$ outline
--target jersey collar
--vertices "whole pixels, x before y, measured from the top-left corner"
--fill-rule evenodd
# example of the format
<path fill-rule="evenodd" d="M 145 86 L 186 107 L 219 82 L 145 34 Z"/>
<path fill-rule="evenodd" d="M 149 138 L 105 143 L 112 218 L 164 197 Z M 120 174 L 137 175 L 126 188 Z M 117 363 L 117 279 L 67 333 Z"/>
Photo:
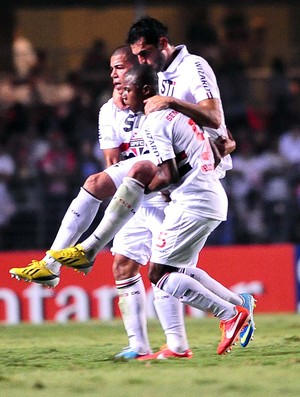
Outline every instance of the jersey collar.
<path fill-rule="evenodd" d="M 187 48 L 185 45 L 179 45 L 175 47 L 175 50 L 179 51 L 176 57 L 175 58 L 165 71 L 166 72 L 170 73 L 174 72 L 177 68 L 178 66 L 187 55 L 189 55 Z"/>

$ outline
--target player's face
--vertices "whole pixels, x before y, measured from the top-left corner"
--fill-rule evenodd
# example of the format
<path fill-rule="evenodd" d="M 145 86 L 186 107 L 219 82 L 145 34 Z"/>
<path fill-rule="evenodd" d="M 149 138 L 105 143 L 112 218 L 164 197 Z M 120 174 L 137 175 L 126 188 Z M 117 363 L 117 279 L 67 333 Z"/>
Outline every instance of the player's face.
<path fill-rule="evenodd" d="M 132 54 L 136 55 L 140 64 L 148 64 L 152 66 L 157 72 L 163 70 L 166 60 L 162 48 L 156 48 L 154 45 L 146 43 L 144 38 L 142 37 L 135 43 L 131 45 Z"/>
<path fill-rule="evenodd" d="M 124 77 L 127 71 L 133 66 L 127 59 L 125 54 L 120 54 L 118 55 L 112 56 L 110 62 L 110 67 L 111 73 L 110 75 L 112 79 L 114 87 L 118 90 L 121 94 L 123 90 L 123 85 Z"/>
<path fill-rule="evenodd" d="M 125 105 L 126 105 L 135 113 L 140 112 L 138 111 L 143 111 L 144 107 L 143 99 L 144 101 L 143 89 L 135 84 L 134 77 L 132 76 L 127 76 L 124 80 L 124 87 L 123 85 L 124 90 L 122 96 L 123 101 Z"/>

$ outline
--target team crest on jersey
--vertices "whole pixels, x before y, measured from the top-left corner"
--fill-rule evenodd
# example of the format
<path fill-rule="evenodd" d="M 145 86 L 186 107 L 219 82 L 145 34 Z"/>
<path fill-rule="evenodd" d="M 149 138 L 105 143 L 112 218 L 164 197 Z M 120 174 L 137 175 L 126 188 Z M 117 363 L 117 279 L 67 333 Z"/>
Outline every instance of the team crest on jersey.
<path fill-rule="evenodd" d="M 127 158 L 138 156 L 144 154 L 149 153 L 147 146 L 142 138 L 137 138 L 139 139 L 131 139 L 131 141 L 127 143 L 122 143 L 120 146 L 120 150 L 124 157 Z"/>

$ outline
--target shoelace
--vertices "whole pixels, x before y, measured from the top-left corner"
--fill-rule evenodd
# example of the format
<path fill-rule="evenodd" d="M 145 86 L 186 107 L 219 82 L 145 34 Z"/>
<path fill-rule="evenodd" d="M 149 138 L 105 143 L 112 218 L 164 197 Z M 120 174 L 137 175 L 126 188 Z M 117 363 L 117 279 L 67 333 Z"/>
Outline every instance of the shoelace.
<path fill-rule="evenodd" d="M 75 247 L 74 246 L 75 255 L 69 251 L 71 250 L 64 250 L 64 251 L 61 255 L 61 257 L 67 258 L 71 257 L 74 258 L 74 256 L 79 257 L 81 257 L 85 255 L 84 251 L 82 249 Z"/>
<path fill-rule="evenodd" d="M 34 267 L 38 268 L 42 269 L 41 268 L 45 267 L 46 262 L 44 261 L 32 260 L 31 264 L 30 265 L 30 266 L 34 266 Z"/>

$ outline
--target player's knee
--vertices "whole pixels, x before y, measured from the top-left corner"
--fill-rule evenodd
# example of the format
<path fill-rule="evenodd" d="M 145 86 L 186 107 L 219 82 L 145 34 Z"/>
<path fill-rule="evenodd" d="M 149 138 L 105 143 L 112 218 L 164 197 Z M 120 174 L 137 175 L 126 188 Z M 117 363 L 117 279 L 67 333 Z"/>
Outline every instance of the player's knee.
<path fill-rule="evenodd" d="M 84 184 L 84 188 L 90 193 L 94 195 L 96 194 L 96 191 L 97 185 L 99 182 L 99 172 L 98 174 L 94 174 L 89 176 L 86 180 Z"/>
<path fill-rule="evenodd" d="M 169 266 L 160 264 L 156 264 L 151 262 L 149 265 L 148 273 L 148 277 L 151 283 L 156 285 L 161 278 L 166 274 L 179 271 L 177 270 L 179 269 L 171 266 Z"/>
<path fill-rule="evenodd" d="M 161 267 L 158 265 L 150 262 L 148 272 L 148 277 L 151 283 L 156 285 L 157 283 L 164 274 L 163 267 L 162 265 Z"/>
<path fill-rule="evenodd" d="M 134 164 L 130 171 L 128 175 L 129 176 L 136 179 L 145 185 L 145 186 L 149 184 L 155 175 L 157 171 L 157 168 L 152 162 L 144 160 L 146 161 L 141 161 Z"/>
<path fill-rule="evenodd" d="M 115 185 L 112 179 L 105 172 L 101 172 L 89 176 L 86 180 L 83 186 L 85 190 L 86 190 L 91 194 L 100 200 L 107 199 L 105 198 L 110 198 L 115 193 L 116 189 Z"/>
<path fill-rule="evenodd" d="M 119 281 L 134 277 L 138 274 L 140 267 L 140 265 L 136 262 L 125 257 L 126 256 L 116 255 L 112 266 L 112 270 L 115 281 Z"/>

